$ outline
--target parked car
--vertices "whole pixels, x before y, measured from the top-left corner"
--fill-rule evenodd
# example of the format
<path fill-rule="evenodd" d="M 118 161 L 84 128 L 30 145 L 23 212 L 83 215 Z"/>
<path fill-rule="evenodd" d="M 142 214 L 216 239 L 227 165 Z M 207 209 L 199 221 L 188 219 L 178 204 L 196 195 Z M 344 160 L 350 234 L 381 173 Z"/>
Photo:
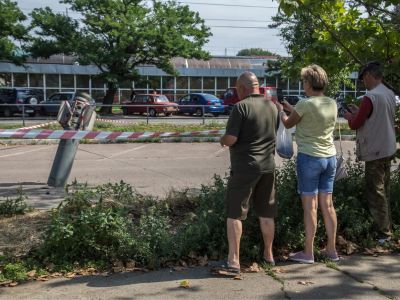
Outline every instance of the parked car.
<path fill-rule="evenodd" d="M 40 91 L 32 89 L 14 88 L 0 88 L 0 104 L 0 112 L 6 117 L 10 117 L 16 113 L 22 113 L 23 111 L 30 116 L 34 116 L 40 109 L 37 105 L 41 97 L 42 97 Z M 24 107 L 17 104 L 27 104 L 29 105 Z M 9 105 L 2 105 L 4 104 L 11 104 Z"/>
<path fill-rule="evenodd" d="M 127 101 L 123 102 L 122 110 L 124 115 L 132 114 L 136 113 L 143 114 L 148 112 L 149 116 L 154 117 L 161 113 L 165 115 L 165 116 L 169 116 L 178 111 L 178 104 L 169 101 L 169 100 L 165 95 L 157 94 L 136 94 L 132 101 Z"/>
<path fill-rule="evenodd" d="M 210 113 L 217 117 L 218 116 L 224 113 L 224 107 L 221 100 L 215 96 L 211 94 L 203 93 L 191 93 L 183 97 L 178 101 L 179 107 L 179 113 L 187 113 L 190 115 L 194 114 L 198 116 L 202 116 L 204 111 L 204 114 Z M 204 107 L 198 107 L 198 105 L 204 105 Z"/>
<path fill-rule="evenodd" d="M 41 113 L 44 115 L 57 115 L 59 110 L 60 104 L 61 106 L 62 101 L 69 101 L 71 105 L 73 103 L 72 102 L 75 97 L 76 93 L 74 92 L 58 92 L 53 94 L 46 100 L 41 102 L 40 104 L 43 104 L 40 108 Z"/>
<path fill-rule="evenodd" d="M 223 102 L 225 106 L 226 110 L 226 112 L 228 112 L 232 109 L 233 105 L 240 101 L 237 92 L 236 87 L 229 87 L 222 96 L 221 99 Z M 281 101 L 283 100 L 283 96 L 282 89 L 271 86 L 264 86 L 260 87 L 260 94 L 261 94 L 265 96 L 267 100 L 277 101 Z"/>

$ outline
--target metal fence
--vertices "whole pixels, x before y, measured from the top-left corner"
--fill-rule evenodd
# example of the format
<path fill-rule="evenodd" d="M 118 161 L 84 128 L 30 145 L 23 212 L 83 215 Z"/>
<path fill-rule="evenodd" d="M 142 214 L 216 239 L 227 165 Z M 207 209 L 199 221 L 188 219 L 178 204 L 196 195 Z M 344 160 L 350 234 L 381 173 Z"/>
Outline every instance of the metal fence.
<path fill-rule="evenodd" d="M 101 112 L 101 107 L 108 107 L 120 109 L 122 111 L 111 114 L 113 117 L 117 116 L 124 117 L 125 120 L 145 120 L 148 125 L 151 119 L 154 119 L 163 114 L 165 118 L 172 119 L 197 119 L 201 118 L 203 124 L 205 124 L 207 118 L 216 120 L 227 119 L 231 106 L 221 104 L 218 108 L 223 108 L 223 110 L 216 111 L 212 111 L 215 105 L 202 105 L 156 104 L 143 105 L 121 104 L 114 104 L 108 105 L 95 103 L 97 104 L 92 104 L 98 113 Z M 36 120 L 41 118 L 39 117 L 46 117 L 47 121 L 51 116 L 54 121 L 58 113 L 49 114 L 45 113 L 44 107 L 59 107 L 61 104 L 47 104 L 43 103 L 35 104 L 17 103 L 19 104 L 4 103 L 0 103 L 0 120 L 4 119 L 4 113 L 5 108 L 11 109 L 12 113 L 15 117 L 8 117 L 7 120 L 21 120 L 23 126 L 25 126 L 27 120 Z M 130 118 L 125 116 L 137 114 L 139 115 L 135 118 Z M 183 112 L 190 108 L 194 108 L 194 112 Z M 127 114 L 124 114 L 124 109 L 127 109 Z M 130 112 L 130 110 L 139 110 L 139 111 Z M 201 113 L 196 109 L 201 108 Z M 156 111 L 155 115 L 151 110 Z M 139 108 L 145 108 L 145 110 L 141 110 Z M 111 116 L 107 114 L 106 116 Z"/>

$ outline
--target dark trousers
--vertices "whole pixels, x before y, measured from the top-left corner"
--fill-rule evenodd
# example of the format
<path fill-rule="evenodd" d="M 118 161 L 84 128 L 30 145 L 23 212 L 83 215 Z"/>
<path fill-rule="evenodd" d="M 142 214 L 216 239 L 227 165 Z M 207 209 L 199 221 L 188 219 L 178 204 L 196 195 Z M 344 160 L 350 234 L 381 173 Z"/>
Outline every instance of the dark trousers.
<path fill-rule="evenodd" d="M 389 200 L 390 192 L 390 175 L 391 157 L 390 157 L 380 159 L 366 162 L 365 165 L 365 180 L 366 178 L 365 194 L 370 212 L 380 234 L 391 235 L 391 221 L 390 198 Z"/>

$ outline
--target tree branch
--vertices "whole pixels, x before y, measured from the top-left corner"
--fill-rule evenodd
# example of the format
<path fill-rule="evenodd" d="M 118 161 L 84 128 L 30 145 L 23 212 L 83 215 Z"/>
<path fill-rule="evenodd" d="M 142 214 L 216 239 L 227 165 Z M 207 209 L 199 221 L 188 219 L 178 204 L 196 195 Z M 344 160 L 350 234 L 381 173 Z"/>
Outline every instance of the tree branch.
<path fill-rule="evenodd" d="M 359 60 L 352 51 L 347 47 L 344 44 L 336 34 L 331 30 L 329 25 L 325 22 L 321 16 L 317 14 L 313 14 L 312 10 L 310 9 L 300 1 L 299 0 L 295 1 L 300 5 L 298 6 L 303 6 L 308 12 L 311 16 L 313 16 L 319 20 L 328 32 L 337 43 L 352 57 L 355 62 L 361 65 L 363 64 L 360 59 Z"/>
<path fill-rule="evenodd" d="M 397 14 L 394 12 L 389 11 L 379 7 L 378 5 L 374 5 L 370 3 L 368 3 L 368 4 L 363 1 L 359 0 L 354 0 L 354 2 L 359 4 L 360 5 L 364 6 L 366 9 L 368 6 L 376 10 L 388 15 L 397 17 Z"/>

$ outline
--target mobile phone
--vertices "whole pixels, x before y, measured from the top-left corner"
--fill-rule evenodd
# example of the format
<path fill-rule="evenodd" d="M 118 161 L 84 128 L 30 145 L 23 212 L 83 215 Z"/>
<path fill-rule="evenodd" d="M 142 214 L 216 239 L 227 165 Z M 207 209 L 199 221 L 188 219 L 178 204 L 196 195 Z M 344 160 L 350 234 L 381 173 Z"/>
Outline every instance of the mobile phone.
<path fill-rule="evenodd" d="M 342 103 L 341 106 L 343 109 L 350 113 L 352 113 L 352 112 L 349 107 L 348 107 L 346 103 Z"/>

